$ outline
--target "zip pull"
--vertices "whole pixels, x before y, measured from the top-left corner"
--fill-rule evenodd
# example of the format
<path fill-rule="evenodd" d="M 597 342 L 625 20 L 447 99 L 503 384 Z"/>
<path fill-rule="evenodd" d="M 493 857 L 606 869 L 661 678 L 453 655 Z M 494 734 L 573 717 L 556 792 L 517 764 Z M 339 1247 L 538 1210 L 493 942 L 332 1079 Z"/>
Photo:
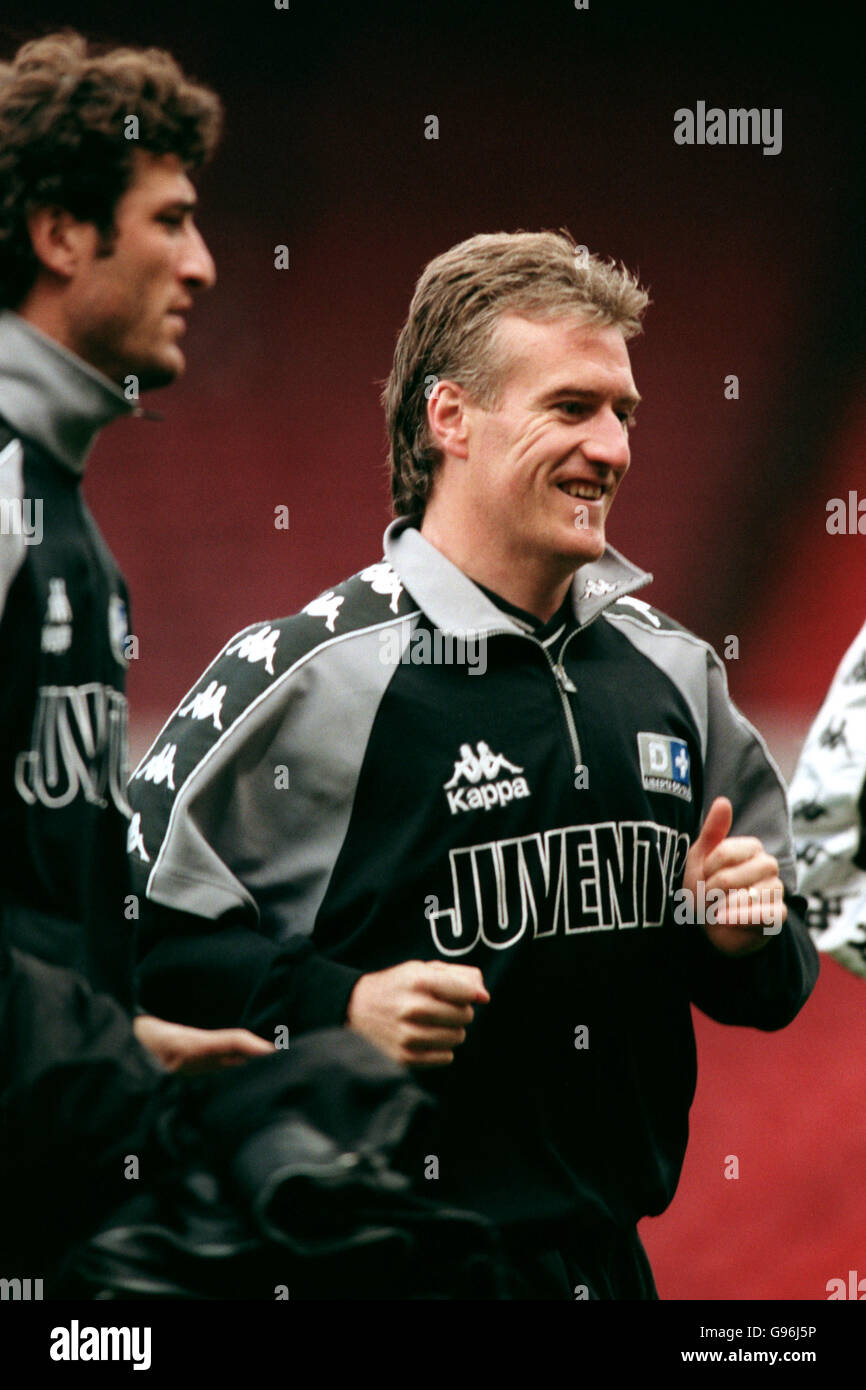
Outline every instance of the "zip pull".
<path fill-rule="evenodd" d="M 554 669 L 557 682 L 564 692 L 573 694 L 577 692 L 577 688 L 565 671 L 563 665 L 557 665 Z"/>

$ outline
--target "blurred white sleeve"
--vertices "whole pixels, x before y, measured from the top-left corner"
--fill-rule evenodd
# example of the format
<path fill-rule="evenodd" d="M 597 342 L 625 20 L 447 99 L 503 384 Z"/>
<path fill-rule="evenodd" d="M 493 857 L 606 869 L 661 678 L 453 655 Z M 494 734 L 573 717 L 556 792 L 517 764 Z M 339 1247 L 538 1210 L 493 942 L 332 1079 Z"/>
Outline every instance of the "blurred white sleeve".
<path fill-rule="evenodd" d="M 790 798 L 801 891 L 809 900 L 808 922 L 816 946 L 859 975 L 866 976 L 866 628 L 865 624 L 840 664 L 824 702 L 806 740 L 790 786 Z"/>

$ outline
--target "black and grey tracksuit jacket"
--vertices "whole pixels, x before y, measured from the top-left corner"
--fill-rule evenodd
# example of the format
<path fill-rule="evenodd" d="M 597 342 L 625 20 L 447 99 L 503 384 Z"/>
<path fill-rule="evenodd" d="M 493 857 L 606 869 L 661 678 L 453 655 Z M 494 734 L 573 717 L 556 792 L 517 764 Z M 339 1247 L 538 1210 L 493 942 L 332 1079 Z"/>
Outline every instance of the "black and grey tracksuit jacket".
<path fill-rule="evenodd" d="M 385 557 L 287 619 L 253 625 L 232 639 L 183 700 L 132 777 L 130 847 L 141 903 L 142 1001 L 156 1012 L 205 1024 L 245 1021 L 271 1037 L 279 1024 L 296 1031 L 341 1021 L 358 975 L 416 958 L 478 965 L 490 993 L 448 1068 L 418 1074 L 440 1100 L 442 1131 L 437 1159 L 442 1194 L 514 1229 L 574 1222 L 583 1230 L 628 1226 L 670 1202 L 682 1164 L 696 1073 L 690 1000 L 721 1022 L 776 1029 L 793 1019 L 814 985 L 818 963 L 795 899 L 784 927 L 756 956 L 734 960 L 719 954 L 700 929 L 673 920 L 686 854 L 715 795 L 731 797 L 736 834 L 756 834 L 779 860 L 781 876 L 793 894 L 795 873 L 785 789 L 761 739 L 729 701 L 722 664 L 708 646 L 632 595 L 650 579 L 612 550 L 578 571 L 565 609 L 543 628 L 494 601 L 403 520 L 386 532 Z"/>
<path fill-rule="evenodd" d="M 128 819 L 127 708 L 124 690 L 127 664 L 128 600 L 125 582 L 88 509 L 81 488 L 87 452 L 100 427 L 135 410 L 117 386 L 13 313 L 0 313 L 0 777 L 0 904 L 7 941 L 54 964 L 80 970 L 93 984 L 129 1004 L 131 997 L 131 926 L 124 932 L 124 904 L 130 890 L 125 853 Z"/>

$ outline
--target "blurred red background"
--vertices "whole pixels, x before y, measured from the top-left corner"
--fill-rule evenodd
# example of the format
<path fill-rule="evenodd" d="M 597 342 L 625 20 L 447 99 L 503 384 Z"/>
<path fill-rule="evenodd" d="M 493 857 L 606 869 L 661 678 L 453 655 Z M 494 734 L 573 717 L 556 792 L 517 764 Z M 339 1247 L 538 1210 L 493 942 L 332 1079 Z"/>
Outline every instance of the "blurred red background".
<path fill-rule="evenodd" d="M 91 459 L 88 498 L 130 581 L 140 653 L 129 683 L 137 751 L 233 631 L 254 621 L 294 611 L 322 589 L 377 558 L 389 515 L 380 391 L 417 274 L 429 258 L 476 231 L 568 226 L 577 241 L 638 268 L 655 301 L 631 356 L 643 399 L 630 472 L 608 528 L 611 542 L 656 576 L 645 596 L 719 647 L 737 635 L 740 657 L 727 663 L 733 695 L 766 735 L 786 775 L 838 661 L 865 617 L 866 539 L 826 534 L 826 501 L 865 486 L 866 386 L 863 333 L 863 135 L 852 47 L 837 41 L 841 6 L 795 14 L 779 5 L 671 6 L 479 3 L 411 7 L 379 4 L 201 5 L 183 11 L 166 0 L 124 9 L 94 0 L 76 17 L 73 6 L 10 1 L 0 22 L 4 56 L 24 37 L 71 22 L 93 38 L 163 45 L 225 97 L 228 126 L 221 153 L 202 179 L 200 226 L 216 259 L 220 281 L 191 317 L 186 377 L 145 403 L 165 419 L 126 422 L 107 431 Z M 793 1026 L 776 1036 L 723 1028 L 697 1017 L 700 1073 L 685 1174 L 671 1209 L 643 1230 L 663 1298 L 824 1299 L 827 1279 L 866 1268 L 866 1211 L 862 1183 L 866 1119 L 866 984 L 828 962 L 815 995 Z M 783 109 L 783 150 L 774 157 L 755 147 L 679 147 L 673 142 L 674 110 L 696 104 Z M 723 1179 L 725 1155 L 739 1155 L 740 1179 Z M 290 269 L 274 269 L 276 245 L 289 246 Z M 274 529 L 276 506 L 289 506 L 290 530 Z M 427 115 L 439 116 L 439 140 L 423 138 Z M 724 398 L 727 375 L 739 377 L 739 400 Z"/>

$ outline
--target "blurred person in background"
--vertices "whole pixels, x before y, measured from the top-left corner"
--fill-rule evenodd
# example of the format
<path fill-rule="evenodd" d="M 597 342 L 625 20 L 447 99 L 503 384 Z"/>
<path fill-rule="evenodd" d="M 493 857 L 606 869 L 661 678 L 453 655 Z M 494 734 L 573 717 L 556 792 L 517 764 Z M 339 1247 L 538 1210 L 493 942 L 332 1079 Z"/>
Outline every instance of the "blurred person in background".
<path fill-rule="evenodd" d="M 866 627 L 865 623 L 839 665 L 819 712 L 807 736 L 789 789 L 801 890 L 809 905 L 807 920 L 818 948 L 858 975 L 866 977 Z"/>

